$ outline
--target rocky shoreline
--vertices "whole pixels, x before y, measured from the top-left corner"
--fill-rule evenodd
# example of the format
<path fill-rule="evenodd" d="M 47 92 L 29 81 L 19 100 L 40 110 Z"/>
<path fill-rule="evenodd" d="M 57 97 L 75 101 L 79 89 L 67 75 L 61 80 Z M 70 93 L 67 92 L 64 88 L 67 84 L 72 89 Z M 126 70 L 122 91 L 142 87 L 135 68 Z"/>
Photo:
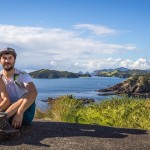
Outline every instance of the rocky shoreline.
<path fill-rule="evenodd" d="M 88 104 L 94 102 L 95 102 L 95 100 L 91 98 L 78 98 L 77 100 L 81 101 L 83 104 Z M 55 98 L 49 97 L 46 99 L 40 101 L 45 102 L 49 104 L 54 103 L 52 102 L 58 99 L 59 98 Z M 69 97 L 72 98 L 72 96 Z"/>

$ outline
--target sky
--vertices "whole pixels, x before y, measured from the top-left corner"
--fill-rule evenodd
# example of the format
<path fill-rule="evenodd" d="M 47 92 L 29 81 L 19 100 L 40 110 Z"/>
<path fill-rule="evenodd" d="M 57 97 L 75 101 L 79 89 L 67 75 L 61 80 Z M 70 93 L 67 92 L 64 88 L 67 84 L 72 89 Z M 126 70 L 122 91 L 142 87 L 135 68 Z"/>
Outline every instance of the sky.
<path fill-rule="evenodd" d="M 150 0 L 24 0 L 0 0 L 0 49 L 7 47 L 11 47 L 15 49 L 17 53 L 16 68 L 29 72 L 42 69 L 47 69 L 63 71 L 80 72 L 78 71 L 87 72 L 91 72 L 95 70 L 123 67 L 131 69 L 150 69 L 150 44 L 149 40 L 150 32 Z"/>

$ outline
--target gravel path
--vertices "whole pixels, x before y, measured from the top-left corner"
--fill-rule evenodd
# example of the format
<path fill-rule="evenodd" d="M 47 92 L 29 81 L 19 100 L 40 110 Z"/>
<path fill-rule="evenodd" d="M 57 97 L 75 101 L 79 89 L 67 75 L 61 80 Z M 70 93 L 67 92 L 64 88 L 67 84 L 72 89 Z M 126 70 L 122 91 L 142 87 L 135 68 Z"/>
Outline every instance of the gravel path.
<path fill-rule="evenodd" d="M 23 126 L 20 130 L 21 134 L 20 137 L 13 139 L 5 141 L 0 141 L 0 150 L 150 150 L 150 131 L 133 129 L 126 129 L 101 126 L 93 125 L 86 125 L 66 123 L 58 122 L 53 122 L 40 120 L 36 120 L 29 126 Z"/>

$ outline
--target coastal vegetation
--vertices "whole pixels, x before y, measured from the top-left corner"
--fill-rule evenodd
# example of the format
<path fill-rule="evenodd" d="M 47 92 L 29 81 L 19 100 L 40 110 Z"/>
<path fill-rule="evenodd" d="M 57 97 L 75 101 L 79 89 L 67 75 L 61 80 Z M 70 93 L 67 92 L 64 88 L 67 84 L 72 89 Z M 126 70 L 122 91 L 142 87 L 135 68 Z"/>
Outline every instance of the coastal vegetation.
<path fill-rule="evenodd" d="M 99 102 L 93 103 L 95 102 L 89 103 L 91 104 L 86 105 L 81 101 L 77 100 L 72 96 L 61 96 L 63 97 L 59 97 L 54 101 L 50 104 L 50 108 L 43 111 L 39 109 L 36 110 L 36 116 L 34 116 L 38 119 L 48 119 L 52 121 L 58 121 L 76 123 L 87 124 L 98 125 L 109 126 L 127 128 L 147 129 L 150 130 L 150 99 L 132 98 L 124 97 L 120 98 L 116 97 Z"/>

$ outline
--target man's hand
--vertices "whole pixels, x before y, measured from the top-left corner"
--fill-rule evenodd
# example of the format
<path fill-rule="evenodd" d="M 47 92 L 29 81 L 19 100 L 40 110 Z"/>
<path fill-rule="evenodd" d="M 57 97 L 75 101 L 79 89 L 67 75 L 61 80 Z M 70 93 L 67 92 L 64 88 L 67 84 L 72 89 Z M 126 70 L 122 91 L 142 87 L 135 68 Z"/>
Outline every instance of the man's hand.
<path fill-rule="evenodd" d="M 23 113 L 21 113 L 17 112 L 13 118 L 12 122 L 12 126 L 15 128 L 20 128 L 22 124 L 23 117 Z"/>

